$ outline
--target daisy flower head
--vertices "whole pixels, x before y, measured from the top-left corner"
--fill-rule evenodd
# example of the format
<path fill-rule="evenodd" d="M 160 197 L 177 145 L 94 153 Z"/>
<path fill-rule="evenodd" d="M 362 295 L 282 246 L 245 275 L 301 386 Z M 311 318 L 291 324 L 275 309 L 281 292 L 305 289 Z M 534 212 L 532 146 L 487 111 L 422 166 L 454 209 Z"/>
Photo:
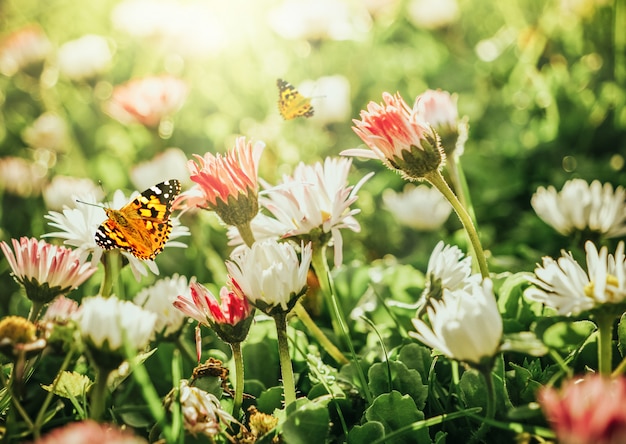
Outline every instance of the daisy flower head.
<path fill-rule="evenodd" d="M 624 236 L 626 232 L 626 191 L 621 185 L 614 189 L 610 183 L 601 184 L 597 179 L 590 184 L 582 179 L 573 179 L 566 182 L 561 190 L 557 192 L 553 186 L 539 187 L 531 199 L 531 204 L 537 215 L 545 222 L 561 234 L 567 236 L 577 231 L 590 231 L 608 238 Z"/>
<path fill-rule="evenodd" d="M 80 193 L 95 201 L 99 201 L 104 197 L 101 187 L 88 178 L 82 178 L 71 176 L 56 175 L 52 179 L 43 189 L 43 197 L 46 208 L 57 212 L 61 212 L 66 208 L 74 208 L 76 203 L 76 190 L 82 190 Z"/>
<path fill-rule="evenodd" d="M 12 76 L 21 71 L 25 72 L 34 76 L 39 76 L 43 67 L 43 63 L 52 49 L 51 44 L 41 27 L 34 25 L 28 25 L 13 32 L 3 39 L 0 43 L 0 73 L 8 76 Z"/>
<path fill-rule="evenodd" d="M 113 55 L 106 38 L 98 35 L 91 34 L 87 34 L 77 39 L 66 42 L 59 49 L 57 58 L 60 73 L 72 80 L 77 81 L 87 81 L 95 78 L 108 69 L 112 61 Z"/>
<path fill-rule="evenodd" d="M 245 297 L 230 290 L 226 287 L 222 287 L 219 294 L 219 301 L 212 292 L 202 285 L 194 282 L 190 286 L 189 291 L 185 294 L 179 295 L 173 304 L 182 314 L 186 315 L 211 328 L 227 343 L 238 343 L 243 341 L 247 336 L 251 323 L 253 309 Z"/>
<path fill-rule="evenodd" d="M 63 118 L 54 113 L 46 112 L 41 115 L 29 126 L 24 129 L 21 134 L 22 140 L 30 147 L 36 149 L 44 149 L 55 152 L 64 152 L 67 148 L 67 124 Z"/>
<path fill-rule="evenodd" d="M 36 325 L 25 318 L 18 316 L 5 316 L 0 321 L 0 353 L 18 360 L 24 360 L 27 356 L 31 356 L 37 354 L 46 347 L 47 343 L 46 339 L 41 338 Z"/>
<path fill-rule="evenodd" d="M 482 283 L 474 282 L 469 289 L 450 290 L 444 287 L 442 299 L 438 300 L 432 300 L 427 309 L 429 324 L 418 318 L 412 320 L 416 331 L 408 334 L 430 347 L 441 352 L 448 357 L 478 367 L 491 364 L 500 347 L 503 331 L 503 324 L 501 316 L 498 310 L 491 280 L 486 278 Z"/>
<path fill-rule="evenodd" d="M 124 341 L 128 342 L 136 351 L 140 351 L 147 347 L 154 331 L 154 327 L 157 321 L 157 314 L 144 309 L 129 301 L 118 300 L 115 296 L 107 298 L 100 296 L 84 298 L 78 310 L 73 316 L 81 335 L 87 346 L 93 352 L 89 355 L 98 366 L 113 369 L 117 368 L 125 358 Z"/>
<path fill-rule="evenodd" d="M 78 252 L 65 247 L 52 245 L 43 240 L 23 237 L 18 240 L 12 239 L 13 250 L 6 242 L 0 242 L 0 248 L 3 252 L 10 266 L 15 280 L 25 288 L 27 297 L 32 301 L 41 304 L 48 303 L 56 297 L 67 293 L 76 288 L 88 279 L 97 269 L 84 260 Z"/>
<path fill-rule="evenodd" d="M 260 158 L 265 146 L 263 142 L 256 142 L 246 141 L 244 137 L 238 137 L 233 148 L 224 155 L 207 152 L 204 156 L 195 155 L 195 160 L 189 160 L 188 165 L 191 180 L 196 183 L 195 187 L 179 196 L 174 206 L 190 208 L 194 206 L 214 210 L 227 225 L 238 226 L 249 224 L 258 212 L 258 168 Z"/>
<path fill-rule="evenodd" d="M 624 242 L 619 242 L 614 255 L 609 254 L 606 246 L 602 247 L 599 251 L 593 243 L 589 241 L 585 243 L 587 272 L 576 261 L 571 254 L 563 251 L 561 257 L 556 260 L 544 256 L 542 264 L 535 269 L 534 276 L 528 280 L 535 286 L 527 288 L 524 292 L 524 296 L 530 300 L 542 303 L 556 310 L 559 315 L 571 316 L 596 307 L 623 303 L 626 298 L 626 260 L 624 250 Z"/>
<path fill-rule="evenodd" d="M 139 163 L 133 166 L 130 172 L 130 178 L 133 185 L 138 189 L 142 190 L 147 189 L 154 184 L 162 181 L 164 176 L 174 178 L 180 181 L 182 186 L 186 187 L 192 184 L 188 174 L 187 165 L 187 158 L 184 152 L 180 148 L 170 147 L 158 153 L 152 158 Z"/>
<path fill-rule="evenodd" d="M 247 298 L 250 303 L 265 313 L 271 315 L 277 312 L 290 312 L 300 296 L 304 295 L 307 287 L 307 276 L 312 257 L 311 244 L 301 245 L 299 257 L 295 247 L 290 243 L 284 242 L 280 243 L 273 239 L 254 243 L 252 248 L 226 262 L 226 266 L 229 274 L 229 287 L 239 298 Z"/>
<path fill-rule="evenodd" d="M 427 279 L 439 282 L 442 288 L 446 288 L 450 290 L 467 289 L 477 281 L 479 275 L 472 275 L 471 260 L 471 256 L 465 256 L 461 249 L 456 246 L 447 245 L 441 240 L 435 247 L 429 259 L 427 270 Z"/>
<path fill-rule="evenodd" d="M 416 108 L 410 108 L 398 92 L 393 96 L 385 91 L 382 103 L 369 102 L 366 110 L 361 111 L 361 120 L 353 120 L 354 124 L 353 130 L 370 149 L 351 149 L 342 151 L 341 155 L 379 159 L 390 169 L 400 173 L 406 180 L 421 180 L 427 175 L 439 170 L 445 161 L 445 154 L 440 144 L 438 135 L 435 131 L 423 118 Z"/>
<path fill-rule="evenodd" d="M 79 306 L 77 302 L 62 295 L 55 299 L 47 308 L 42 318 L 42 322 L 67 323 L 78 309 Z"/>
<path fill-rule="evenodd" d="M 184 429 L 194 436 L 203 435 L 212 439 L 222 433 L 222 425 L 230 426 L 230 423 L 237 422 L 235 418 L 223 409 L 217 397 L 211 393 L 189 384 L 189 381 L 183 379 L 180 381 L 179 394 L 179 400 L 182 411 Z M 176 404 L 171 403 L 170 408 Z"/>
<path fill-rule="evenodd" d="M 47 172 L 46 167 L 29 161 L 19 157 L 8 156 L 0 158 L 0 190 L 7 193 L 21 197 L 39 196 L 44 185 Z"/>
<path fill-rule="evenodd" d="M 161 75 L 134 79 L 113 88 L 111 99 L 104 106 L 105 112 L 122 124 L 139 123 L 147 127 L 157 128 L 163 119 L 168 118 L 182 107 L 187 97 L 188 87 L 182 79 L 169 75 Z"/>
<path fill-rule="evenodd" d="M 404 188 L 403 192 L 398 193 L 391 189 L 385 189 L 383 193 L 383 202 L 388 210 L 392 213 L 399 223 L 411 228 L 422 231 L 433 231 L 439 229 L 446 221 L 452 211 L 452 207 L 442 194 L 436 188 L 423 184 L 416 186 L 413 184 L 407 184 Z"/>
<path fill-rule="evenodd" d="M 154 331 L 154 336 L 158 337 L 171 338 L 176 336 L 180 332 L 184 325 L 186 320 L 185 314 L 174 308 L 173 303 L 181 294 L 189 297 L 189 284 L 186 277 L 175 274 L 173 276 L 164 278 L 157 281 L 151 286 L 143 289 L 134 297 L 133 302 L 137 305 L 157 315 Z M 191 281 L 192 283 L 196 280 L 192 277 Z"/>
<path fill-rule="evenodd" d="M 261 198 L 262 205 L 287 229 L 282 234 L 281 238 L 293 238 L 323 246 L 332 242 L 334 246 L 334 259 L 337 266 L 341 265 L 343 245 L 341 230 L 346 228 L 356 232 L 360 232 L 360 225 L 354 217 L 361 210 L 349 207 L 359 198 L 357 194 L 362 185 L 370 178 L 373 173 L 367 174 L 356 186 L 347 186 L 348 176 L 351 165 L 351 159 L 327 157 L 323 164 L 319 162 L 311 166 L 300 163 L 291 176 L 284 176 L 281 184 L 267 191 L 267 195 Z"/>
<path fill-rule="evenodd" d="M 599 374 L 589 374 L 582 378 L 570 379 L 563 384 L 560 389 L 545 387 L 538 392 L 538 400 L 547 419 L 556 433 L 559 443 L 566 444 L 615 444 L 626 442 L 626 412 L 623 407 L 626 400 L 626 379 L 621 376 L 609 379 Z"/>
<path fill-rule="evenodd" d="M 52 430 L 42 437 L 36 440 L 34 444 L 57 444 L 80 443 L 101 444 L 147 444 L 146 440 L 134 434 L 128 430 L 122 430 L 111 424 L 102 424 L 92 420 L 83 420 L 85 421 L 74 422 Z"/>
<path fill-rule="evenodd" d="M 457 102 L 458 98 L 457 94 L 453 94 L 439 89 L 434 90 L 429 89 L 416 98 L 415 108 L 425 121 L 435 129 L 441 138 L 442 144 L 447 156 L 455 153 L 457 156 L 462 154 L 468 131 L 466 119 L 459 119 Z"/>

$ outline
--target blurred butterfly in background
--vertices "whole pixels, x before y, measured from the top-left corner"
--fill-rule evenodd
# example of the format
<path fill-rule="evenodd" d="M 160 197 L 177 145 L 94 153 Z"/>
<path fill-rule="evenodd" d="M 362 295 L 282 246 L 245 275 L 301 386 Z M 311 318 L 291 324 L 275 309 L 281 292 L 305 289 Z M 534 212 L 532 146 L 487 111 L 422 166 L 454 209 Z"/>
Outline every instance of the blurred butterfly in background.
<path fill-rule="evenodd" d="M 281 115 L 285 120 L 290 120 L 299 117 L 312 117 L 314 114 L 314 109 L 311 103 L 311 98 L 303 95 L 292 85 L 288 82 L 282 79 L 277 79 L 277 85 L 279 92 L 278 108 Z"/>

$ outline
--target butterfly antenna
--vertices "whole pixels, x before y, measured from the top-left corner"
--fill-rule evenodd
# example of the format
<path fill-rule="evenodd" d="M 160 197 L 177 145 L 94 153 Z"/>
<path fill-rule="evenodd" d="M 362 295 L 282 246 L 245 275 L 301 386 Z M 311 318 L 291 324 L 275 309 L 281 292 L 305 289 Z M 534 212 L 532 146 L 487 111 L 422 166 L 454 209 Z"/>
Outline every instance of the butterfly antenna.
<path fill-rule="evenodd" d="M 101 208 L 106 208 L 104 205 L 100 204 L 93 203 L 89 202 L 87 202 L 77 199 L 75 199 L 75 202 L 91 206 L 93 206 Z"/>

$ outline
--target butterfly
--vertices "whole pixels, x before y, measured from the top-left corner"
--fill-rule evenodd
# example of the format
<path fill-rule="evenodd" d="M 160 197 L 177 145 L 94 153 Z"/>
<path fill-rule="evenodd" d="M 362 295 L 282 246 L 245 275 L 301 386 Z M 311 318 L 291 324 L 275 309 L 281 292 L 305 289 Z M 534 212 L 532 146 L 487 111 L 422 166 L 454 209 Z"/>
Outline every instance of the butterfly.
<path fill-rule="evenodd" d="M 96 244 L 106 250 L 117 248 L 128 251 L 139 259 L 154 259 L 157 254 L 161 252 L 172 230 L 172 223 L 170 218 L 172 203 L 181 190 L 181 186 L 178 180 L 172 179 L 155 185 L 147 189 L 129 203 L 118 210 L 104 208 L 108 219 L 101 224 L 95 234 Z"/>
<path fill-rule="evenodd" d="M 314 115 L 314 109 L 311 103 L 311 98 L 303 96 L 295 87 L 285 80 L 279 79 L 277 81 L 277 85 L 279 92 L 278 108 L 281 115 L 285 120 L 290 120 L 299 117 L 310 117 Z"/>

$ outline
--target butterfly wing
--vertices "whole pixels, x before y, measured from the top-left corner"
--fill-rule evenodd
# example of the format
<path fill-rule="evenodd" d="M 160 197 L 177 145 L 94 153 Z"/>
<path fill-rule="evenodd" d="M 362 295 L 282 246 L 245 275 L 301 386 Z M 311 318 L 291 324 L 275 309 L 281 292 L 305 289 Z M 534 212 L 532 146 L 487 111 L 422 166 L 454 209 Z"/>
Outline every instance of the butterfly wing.
<path fill-rule="evenodd" d="M 152 259 L 163 250 L 164 246 L 172 230 L 172 224 L 169 219 L 173 201 L 180 192 L 180 182 L 176 180 L 169 180 L 149 188 L 119 210 L 105 209 L 108 219 L 100 225 L 96 233 L 95 238 L 97 245 L 107 250 L 117 248 L 127 251 L 140 259 Z"/>
<path fill-rule="evenodd" d="M 299 117 L 310 117 L 314 115 L 314 109 L 311 103 L 311 99 L 302 95 L 295 87 L 288 82 L 282 79 L 277 79 L 277 85 L 279 92 L 278 108 L 281 115 L 285 120 L 290 120 Z"/>

